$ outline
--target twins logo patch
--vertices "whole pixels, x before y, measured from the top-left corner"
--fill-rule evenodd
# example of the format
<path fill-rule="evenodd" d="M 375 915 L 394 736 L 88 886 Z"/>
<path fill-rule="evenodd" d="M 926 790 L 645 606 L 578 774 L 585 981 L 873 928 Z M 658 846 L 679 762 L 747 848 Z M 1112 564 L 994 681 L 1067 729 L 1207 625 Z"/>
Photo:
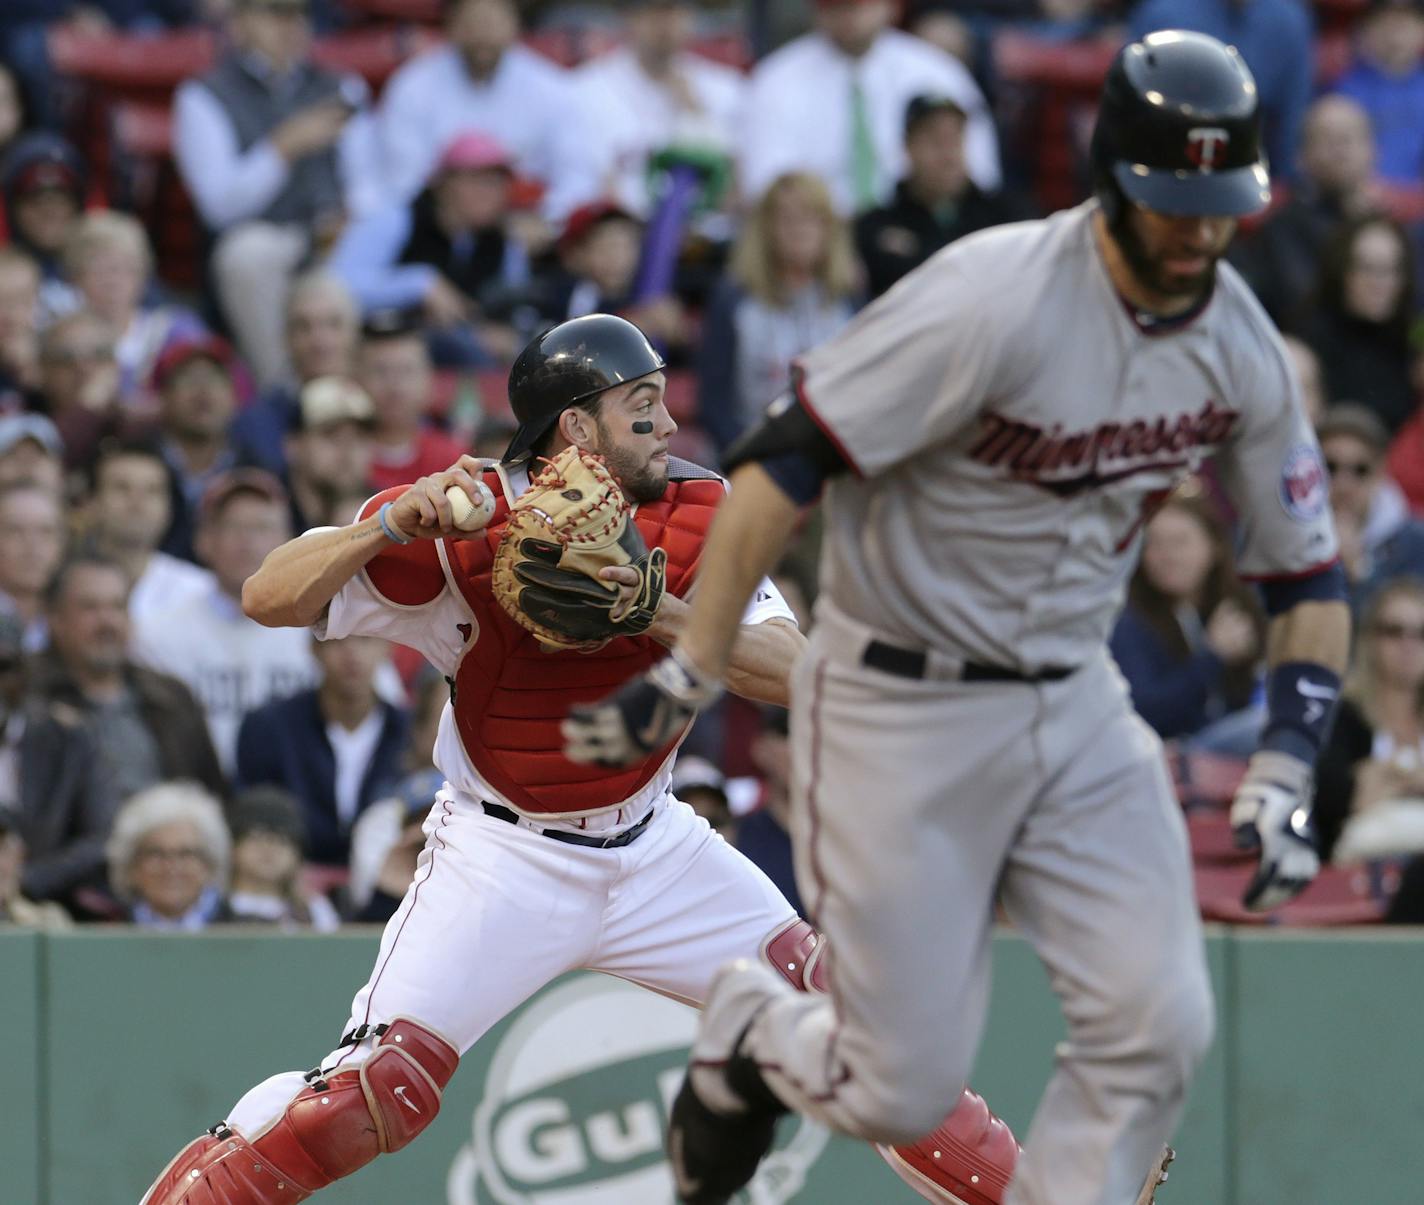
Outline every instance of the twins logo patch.
<path fill-rule="evenodd" d="M 1286 457 L 1282 469 L 1280 488 L 1280 498 L 1287 515 L 1302 524 L 1313 521 L 1323 514 L 1328 502 L 1328 478 L 1318 450 L 1312 444 L 1300 444 L 1292 448 Z"/>

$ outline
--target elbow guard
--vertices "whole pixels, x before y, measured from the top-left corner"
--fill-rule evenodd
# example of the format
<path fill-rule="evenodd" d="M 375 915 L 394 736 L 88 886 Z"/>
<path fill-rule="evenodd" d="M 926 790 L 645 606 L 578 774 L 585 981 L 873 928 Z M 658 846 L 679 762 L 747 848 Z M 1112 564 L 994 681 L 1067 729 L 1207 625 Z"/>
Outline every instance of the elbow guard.
<path fill-rule="evenodd" d="M 773 402 L 760 422 L 733 442 L 723 457 L 723 469 L 728 475 L 746 462 L 758 462 L 793 501 L 804 506 L 816 498 L 828 478 L 851 468 L 833 442 L 813 420 L 793 392 L 786 392 Z"/>

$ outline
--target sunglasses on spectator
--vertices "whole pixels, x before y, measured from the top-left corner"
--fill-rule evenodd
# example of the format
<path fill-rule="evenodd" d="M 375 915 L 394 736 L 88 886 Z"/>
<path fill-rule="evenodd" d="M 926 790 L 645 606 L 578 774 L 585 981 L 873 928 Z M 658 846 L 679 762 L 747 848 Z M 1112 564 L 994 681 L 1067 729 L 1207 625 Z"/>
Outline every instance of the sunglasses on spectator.
<path fill-rule="evenodd" d="M 1374 463 L 1361 461 L 1342 461 L 1326 459 L 1325 464 L 1328 474 L 1333 477 L 1348 474 L 1358 480 L 1363 480 L 1372 474 L 1374 470 Z"/>
<path fill-rule="evenodd" d="M 1375 624 L 1373 629 L 1376 636 L 1388 639 L 1408 639 L 1416 641 L 1424 641 L 1424 625 L 1412 625 L 1382 621 Z"/>

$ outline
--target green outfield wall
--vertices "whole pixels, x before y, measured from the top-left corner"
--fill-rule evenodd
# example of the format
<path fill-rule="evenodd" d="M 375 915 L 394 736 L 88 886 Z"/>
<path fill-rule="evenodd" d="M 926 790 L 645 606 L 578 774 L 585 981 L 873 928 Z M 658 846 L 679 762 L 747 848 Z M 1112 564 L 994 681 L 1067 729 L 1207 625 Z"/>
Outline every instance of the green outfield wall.
<path fill-rule="evenodd" d="M 183 1142 L 219 1118 L 248 1086 L 277 1071 L 309 1067 L 331 1048 L 377 947 L 375 930 L 329 936 L 279 936 L 232 931 L 205 937 L 91 931 L 52 937 L 0 931 L 0 1205 L 134 1205 L 149 1180 Z M 1217 1043 L 1198 1080 L 1176 1142 L 1181 1153 L 1160 1205 L 1424 1205 L 1424 933 L 1355 931 L 1347 935 L 1217 931 L 1209 943 L 1220 1014 Z M 659 1158 L 660 1131 L 694 1025 L 691 1011 L 614 979 L 575 974 L 539 993 L 466 1056 L 435 1123 L 410 1149 L 379 1161 L 316 1199 L 334 1205 L 668 1205 L 671 1183 Z M 1043 972 L 1022 940 L 1005 934 L 996 940 L 993 1005 L 974 1083 L 1023 1136 L 1063 1030 Z M 917 1200 L 864 1147 L 788 1121 L 749 1205 L 913 1205 Z"/>

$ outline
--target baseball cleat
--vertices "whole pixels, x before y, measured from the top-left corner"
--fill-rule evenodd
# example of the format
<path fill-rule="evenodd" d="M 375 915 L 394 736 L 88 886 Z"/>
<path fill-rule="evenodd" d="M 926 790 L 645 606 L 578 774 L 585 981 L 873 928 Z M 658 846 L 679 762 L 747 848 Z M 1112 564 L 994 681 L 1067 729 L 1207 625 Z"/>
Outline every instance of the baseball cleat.
<path fill-rule="evenodd" d="M 1174 1149 L 1165 1144 L 1161 1153 L 1151 1166 L 1144 1184 L 1135 1205 L 1154 1205 L 1156 1198 L 1156 1189 L 1168 1179 L 1167 1167 L 1176 1158 Z"/>
<path fill-rule="evenodd" d="M 692 1050 L 688 1073 L 672 1106 L 666 1146 L 681 1205 L 724 1205 L 752 1179 L 759 1163 L 774 1143 L 776 1121 L 786 1110 L 764 1082 L 753 1060 L 740 1050 L 753 1018 L 774 996 L 791 990 L 767 967 L 741 959 L 725 967 L 713 980 Z"/>

